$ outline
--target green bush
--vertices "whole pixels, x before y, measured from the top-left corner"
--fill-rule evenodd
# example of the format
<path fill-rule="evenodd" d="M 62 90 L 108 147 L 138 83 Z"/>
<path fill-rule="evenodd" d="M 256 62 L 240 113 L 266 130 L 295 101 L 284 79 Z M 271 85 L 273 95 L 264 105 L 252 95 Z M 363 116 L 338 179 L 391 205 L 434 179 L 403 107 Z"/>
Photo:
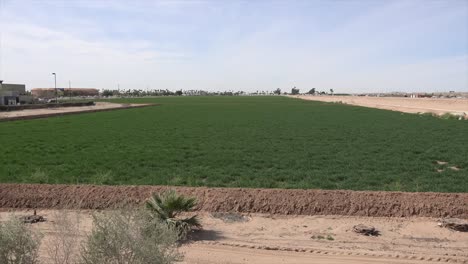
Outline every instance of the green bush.
<path fill-rule="evenodd" d="M 39 233 L 33 231 L 25 224 L 24 224 L 17 219 L 12 217 L 4 223 L 0 223 L 0 264 L 32 264 L 39 263 L 38 258 L 38 251 L 42 237 Z"/>
<path fill-rule="evenodd" d="M 93 215 L 94 221 L 92 232 L 83 246 L 81 254 L 81 263 L 86 264 L 168 264 L 180 260 L 180 255 L 177 251 L 176 245 L 177 239 L 177 235 L 176 231 L 157 221 L 150 221 L 141 212 L 135 213 L 127 211 L 112 211 L 114 212 L 101 213 Z"/>
<path fill-rule="evenodd" d="M 196 198 L 190 197 L 185 197 L 182 195 L 178 195 L 173 189 L 160 194 L 154 193 L 150 199 L 146 203 L 146 207 L 149 212 L 152 219 L 158 220 L 177 230 L 180 239 L 185 239 L 186 235 L 194 228 L 200 228 L 201 224 L 198 219 L 197 215 L 185 218 L 180 218 L 180 213 L 192 211 L 197 203 Z"/>

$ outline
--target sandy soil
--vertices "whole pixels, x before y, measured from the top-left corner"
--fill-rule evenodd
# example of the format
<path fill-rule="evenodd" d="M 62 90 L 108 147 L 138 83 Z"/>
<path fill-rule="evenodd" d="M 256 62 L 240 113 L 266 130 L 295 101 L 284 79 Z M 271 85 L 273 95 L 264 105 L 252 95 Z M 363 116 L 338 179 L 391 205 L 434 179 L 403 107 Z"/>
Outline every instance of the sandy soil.
<path fill-rule="evenodd" d="M 328 216 L 287 216 L 254 214 L 246 215 L 201 213 L 201 218 L 204 229 L 193 235 L 193 241 L 181 246 L 180 250 L 185 256 L 183 263 L 201 263 L 205 264 L 216 263 L 296 263 L 423 263 L 432 262 L 468 263 L 468 234 L 449 230 L 438 226 L 436 218 L 391 218 Z M 41 256 L 47 264 L 47 244 L 57 236 L 52 224 L 65 211 L 49 210 L 37 211 L 47 218 L 47 222 L 31 225 L 45 235 L 41 250 Z M 91 215 L 92 211 L 68 211 L 70 216 L 78 215 L 80 224 L 78 240 L 82 240 L 92 227 Z M 369 237 L 352 233 L 352 227 L 359 223 L 376 226 L 381 232 L 381 236 Z M 0 212 L 0 219 L 5 220 L 12 212 Z M 25 211 L 15 211 L 14 214 L 18 216 L 32 213 Z"/>
<path fill-rule="evenodd" d="M 468 118 L 468 99 L 447 99 L 425 98 L 412 98 L 390 97 L 372 97 L 350 96 L 321 96 L 301 95 L 299 96 L 290 96 L 292 97 L 307 100 L 330 102 L 340 102 L 348 104 L 397 111 L 411 113 L 424 113 L 428 112 L 440 115 L 447 113 L 459 115 Z"/>
<path fill-rule="evenodd" d="M 146 104 L 123 104 L 104 102 L 96 102 L 94 106 L 69 107 L 52 108 L 38 109 L 29 109 L 16 111 L 4 112 L 0 112 L 0 119 L 11 119 L 23 117 L 46 116 L 51 116 L 69 113 L 90 112 L 123 108 L 136 107 L 146 106 Z"/>
<path fill-rule="evenodd" d="M 42 184 L 0 184 L 0 208 L 14 208 L 21 209 L 25 208 L 72 209 L 106 209 L 124 206 L 139 206 L 155 192 L 162 192 L 168 189 L 173 189 L 184 195 L 196 197 L 199 203 L 196 209 L 200 211 L 219 212 L 265 213 L 270 214 L 297 215 L 336 215 L 359 216 L 406 217 L 412 216 L 468 218 L 468 193 L 436 193 L 426 192 L 422 193 L 334 190 L 267 189 L 239 188 L 176 187 L 172 186 L 106 186 L 84 185 Z"/>

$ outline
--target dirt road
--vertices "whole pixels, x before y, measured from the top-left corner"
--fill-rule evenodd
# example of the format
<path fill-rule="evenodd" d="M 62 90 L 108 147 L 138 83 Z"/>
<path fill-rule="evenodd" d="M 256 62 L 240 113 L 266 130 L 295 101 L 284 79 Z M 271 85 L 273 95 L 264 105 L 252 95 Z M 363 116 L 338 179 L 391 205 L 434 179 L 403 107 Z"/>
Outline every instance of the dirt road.
<path fill-rule="evenodd" d="M 68 107 L 47 108 L 39 109 L 30 109 L 15 111 L 4 112 L 0 112 L 0 121 L 5 120 L 9 120 L 30 119 L 60 115 L 77 113 L 88 112 L 95 112 L 116 109 L 128 108 L 141 107 L 148 106 L 148 104 L 123 104 L 104 102 L 97 102 L 92 106 Z"/>
<path fill-rule="evenodd" d="M 319 216 L 303 216 L 253 215 L 241 217 L 232 214 L 222 215 L 203 214 L 204 229 L 193 244 L 182 248 L 185 253 L 185 263 L 303 263 L 361 263 L 420 263 L 436 261 L 462 263 L 468 259 L 468 237 L 466 233 L 454 232 L 437 226 L 437 219 L 429 218 L 381 218 L 359 217 Z M 375 237 L 369 237 L 356 234 L 352 230 L 353 225 L 362 224 L 376 226 L 381 232 L 381 236 Z"/>
<path fill-rule="evenodd" d="M 403 259 L 394 258 L 383 256 L 378 257 L 365 255 L 361 256 L 345 255 L 328 252 L 320 253 L 286 252 L 278 251 L 274 252 L 262 250 L 225 246 L 220 246 L 212 245 L 208 246 L 202 245 L 195 245 L 187 247 L 185 251 L 185 260 L 181 263 L 188 264 L 218 264 L 222 263 L 231 264 L 242 264 L 246 263 L 263 264 L 273 264 L 277 263 L 288 264 L 308 264 L 312 263 L 317 264 L 371 264 L 375 263 L 390 264 L 411 264 L 424 263 L 424 261 L 418 260 L 412 260 L 407 258 Z"/>
<path fill-rule="evenodd" d="M 200 214 L 203 230 L 194 234 L 192 242 L 182 246 L 180 250 L 185 256 L 183 264 L 202 263 L 240 264 L 245 263 L 284 263 L 288 264 L 315 263 L 431 263 L 437 262 L 460 263 L 468 263 L 468 233 L 455 232 L 438 226 L 436 218 L 401 218 L 322 216 L 289 216 L 253 214 L 249 215 L 213 213 L 205 213 Z M 45 235 L 41 249 L 41 257 L 45 264 L 48 260 L 46 243 L 58 235 L 53 228 L 53 222 L 65 211 L 51 210 L 42 210 L 37 213 L 43 215 L 49 220 L 43 223 L 34 224 L 33 227 Z M 78 241 L 82 241 L 92 226 L 91 215 L 92 211 L 67 211 L 69 216 L 76 213 L 80 223 Z M 381 231 L 381 236 L 369 237 L 357 234 L 352 231 L 353 226 L 360 223 L 374 226 Z M 12 212 L 0 212 L 0 219 L 4 221 Z M 31 211 L 14 211 L 15 215 L 31 214 Z"/>
<path fill-rule="evenodd" d="M 328 102 L 340 102 L 348 104 L 368 107 L 411 113 L 424 113 L 428 112 L 440 115 L 447 113 L 458 115 L 468 118 L 468 99 L 453 99 L 419 98 L 389 97 L 375 97 L 353 96 L 322 96 L 300 95 L 298 96 L 290 96 L 292 97 L 306 100 L 310 100 Z"/>

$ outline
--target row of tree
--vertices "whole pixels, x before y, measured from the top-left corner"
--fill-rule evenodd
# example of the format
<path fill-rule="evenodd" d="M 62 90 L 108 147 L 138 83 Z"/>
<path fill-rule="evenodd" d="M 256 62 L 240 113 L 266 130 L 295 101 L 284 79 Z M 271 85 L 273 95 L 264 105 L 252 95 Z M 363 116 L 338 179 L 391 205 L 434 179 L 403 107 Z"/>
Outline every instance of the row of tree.
<path fill-rule="evenodd" d="M 315 88 L 313 88 L 304 94 L 317 95 L 322 95 L 329 94 L 325 91 L 319 91 Z M 291 90 L 291 92 L 289 94 L 293 95 L 297 95 L 300 94 L 300 90 L 298 88 L 294 87 Z M 278 88 L 272 93 L 279 95 L 281 94 L 281 90 L 282 89 Z M 332 89 L 330 89 L 330 94 L 334 95 L 334 90 Z M 284 94 L 288 94 L 287 92 L 282 93 Z"/>
<path fill-rule="evenodd" d="M 317 95 L 322 95 L 329 94 L 325 91 L 319 91 L 315 88 L 311 88 L 306 94 L 314 95 L 319 94 Z M 290 94 L 292 95 L 296 95 L 300 94 L 300 90 L 298 88 L 294 87 L 293 87 Z M 334 94 L 334 90 L 332 89 L 330 89 L 330 94 L 332 95 Z M 277 91 L 281 92 L 278 87 Z"/>
<path fill-rule="evenodd" d="M 107 97 L 122 96 L 133 97 L 156 96 L 180 96 L 184 95 L 191 96 L 229 96 L 252 95 L 282 95 L 280 94 L 288 95 L 286 94 L 296 95 L 300 94 L 300 89 L 293 87 L 290 93 L 284 92 L 279 88 L 273 91 L 260 91 L 258 90 L 254 92 L 234 91 L 216 91 L 216 92 L 200 90 L 177 90 L 174 92 L 167 89 L 165 90 L 160 89 L 158 90 L 126 89 L 128 90 L 110 90 L 106 89 L 101 92 L 101 96 Z M 312 88 L 305 94 L 317 95 L 329 94 L 324 91 L 317 91 L 316 88 Z M 330 94 L 334 93 L 334 89 L 330 89 Z"/>
<path fill-rule="evenodd" d="M 177 95 L 183 91 L 179 91 L 173 92 L 169 90 L 146 90 L 138 89 L 140 90 L 135 89 L 131 90 L 132 89 L 124 90 L 110 90 L 106 89 L 101 92 L 101 95 L 105 97 L 120 96 L 131 96 L 135 97 L 146 96 L 164 96 Z"/>

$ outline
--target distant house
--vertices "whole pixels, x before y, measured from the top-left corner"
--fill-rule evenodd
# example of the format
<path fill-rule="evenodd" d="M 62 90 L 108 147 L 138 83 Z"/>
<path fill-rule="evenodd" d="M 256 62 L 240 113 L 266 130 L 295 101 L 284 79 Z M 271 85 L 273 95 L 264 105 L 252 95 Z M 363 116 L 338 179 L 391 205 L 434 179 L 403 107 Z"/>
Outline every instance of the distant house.
<path fill-rule="evenodd" d="M 0 79 L 0 105 L 15 105 L 27 103 L 31 103 L 32 101 L 32 96 L 26 94 L 26 88 L 24 84 L 10 84 L 4 83 Z"/>

